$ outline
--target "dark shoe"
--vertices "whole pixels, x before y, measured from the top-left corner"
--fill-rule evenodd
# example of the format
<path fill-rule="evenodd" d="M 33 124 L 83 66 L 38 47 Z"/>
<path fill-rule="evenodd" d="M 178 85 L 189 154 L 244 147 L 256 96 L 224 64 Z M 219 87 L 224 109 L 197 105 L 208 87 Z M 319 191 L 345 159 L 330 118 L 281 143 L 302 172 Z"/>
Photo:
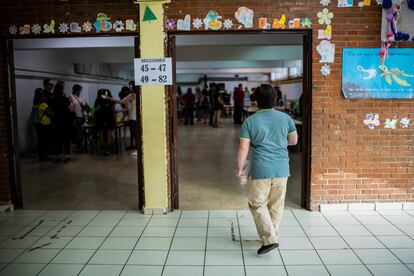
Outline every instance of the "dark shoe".
<path fill-rule="evenodd" d="M 262 246 L 259 250 L 258 248 L 257 254 L 259 255 L 263 255 L 266 254 L 275 249 L 279 247 L 279 244 L 277 243 L 273 244 L 269 244 L 271 245 Z"/>

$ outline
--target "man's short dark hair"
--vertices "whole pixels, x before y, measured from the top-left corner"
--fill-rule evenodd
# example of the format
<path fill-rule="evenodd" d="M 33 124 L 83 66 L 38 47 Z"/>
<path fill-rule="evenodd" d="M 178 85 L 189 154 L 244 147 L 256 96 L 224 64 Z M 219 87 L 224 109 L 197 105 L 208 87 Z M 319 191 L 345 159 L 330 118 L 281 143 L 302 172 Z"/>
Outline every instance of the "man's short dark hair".
<path fill-rule="evenodd" d="M 257 104 L 257 106 L 261 109 L 267 109 L 272 108 L 275 106 L 276 100 L 276 93 L 274 89 L 271 85 L 266 84 L 262 84 L 255 90 L 254 94 Z"/>
<path fill-rule="evenodd" d="M 82 86 L 78 84 L 74 84 L 76 85 L 73 85 L 72 90 L 73 93 L 79 91 L 81 91 L 82 90 Z"/>

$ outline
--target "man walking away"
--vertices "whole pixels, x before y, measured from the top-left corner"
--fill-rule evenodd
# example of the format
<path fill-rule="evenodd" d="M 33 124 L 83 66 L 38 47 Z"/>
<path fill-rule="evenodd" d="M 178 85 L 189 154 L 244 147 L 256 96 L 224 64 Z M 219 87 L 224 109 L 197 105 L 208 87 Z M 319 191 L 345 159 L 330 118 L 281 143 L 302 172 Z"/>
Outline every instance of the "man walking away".
<path fill-rule="evenodd" d="M 289 166 L 288 145 L 296 145 L 298 138 L 295 125 L 293 121 L 287 114 L 275 110 L 274 107 L 276 103 L 276 93 L 271 85 L 263 84 L 255 91 L 255 96 L 259 111 L 246 119 L 242 126 L 240 136 L 240 143 L 237 160 L 237 175 L 240 177 L 243 173 L 243 169 L 251 144 L 252 152 L 250 167 L 249 180 L 247 184 L 249 208 L 253 216 L 259 236 L 262 242 L 262 246 L 257 252 L 258 255 L 266 254 L 279 246 L 279 227 L 284 208 L 284 204 L 287 180 L 289 176 Z"/>

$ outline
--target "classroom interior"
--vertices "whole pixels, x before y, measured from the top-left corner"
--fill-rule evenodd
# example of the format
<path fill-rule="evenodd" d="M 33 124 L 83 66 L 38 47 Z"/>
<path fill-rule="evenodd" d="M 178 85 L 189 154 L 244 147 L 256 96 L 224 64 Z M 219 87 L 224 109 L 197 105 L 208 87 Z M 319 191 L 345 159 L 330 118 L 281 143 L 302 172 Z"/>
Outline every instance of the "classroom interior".
<path fill-rule="evenodd" d="M 79 209 L 134 210 L 138 208 L 137 157 L 132 154 L 134 150 L 127 123 L 122 121 L 122 107 L 117 105 L 117 129 L 115 134 L 116 151 L 108 156 L 100 154 L 97 133 L 89 131 L 81 150 L 73 143 L 70 162 L 38 162 L 36 154 L 36 134 L 30 119 L 34 89 L 42 87 L 43 79 L 50 78 L 55 83 L 60 80 L 65 81 L 65 92 L 69 97 L 73 84 L 79 84 L 83 87 L 81 95 L 89 106 L 93 106 L 98 89 L 105 88 L 110 90 L 114 98 L 119 98 L 117 93 L 133 79 L 134 37 L 119 37 L 60 38 L 48 39 L 23 39 L 14 41 L 14 54 L 17 118 L 16 124 L 19 150 L 18 170 L 24 209 Z M 177 35 L 175 49 L 176 82 L 184 92 L 190 87 L 194 90 L 212 82 L 221 83 L 230 94 L 239 83 L 250 90 L 264 82 L 281 87 L 287 113 L 291 103 L 298 103 L 303 91 L 303 34 L 275 34 L 270 35 L 250 34 L 205 35 Z M 215 129 L 195 120 L 195 126 L 185 125 L 178 120 L 177 138 L 177 160 L 180 209 L 247 209 L 246 189 L 235 175 L 235 160 L 237 152 L 240 126 L 233 123 L 231 96 L 223 116 L 223 128 Z M 302 183 L 302 156 L 301 145 L 290 149 L 291 175 L 289 179 L 285 207 L 300 208 Z"/>

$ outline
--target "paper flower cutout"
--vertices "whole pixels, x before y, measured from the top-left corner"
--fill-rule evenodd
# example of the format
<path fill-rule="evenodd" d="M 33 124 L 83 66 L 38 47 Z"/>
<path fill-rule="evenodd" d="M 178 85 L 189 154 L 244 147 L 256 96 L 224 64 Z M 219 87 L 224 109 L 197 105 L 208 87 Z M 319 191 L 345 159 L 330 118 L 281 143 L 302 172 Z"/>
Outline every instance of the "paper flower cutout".
<path fill-rule="evenodd" d="M 403 128 L 408 128 L 410 123 L 410 119 L 409 119 L 406 117 L 405 117 L 400 120 L 400 124 L 402 127 Z"/>
<path fill-rule="evenodd" d="M 38 24 L 34 24 L 31 28 L 33 34 L 40 34 L 42 29 L 40 25 Z"/>
<path fill-rule="evenodd" d="M 305 28 L 311 28 L 312 22 L 311 24 L 311 19 L 309 18 L 303 18 L 301 22 L 301 26 Z"/>
<path fill-rule="evenodd" d="M 380 125 L 379 115 L 375 113 L 368 113 L 370 114 L 366 114 L 366 119 L 364 120 L 364 124 L 370 129 L 374 129 L 375 127 Z"/>
<path fill-rule="evenodd" d="M 321 0 L 320 3 L 324 6 L 329 6 L 329 5 L 331 2 L 331 0 Z"/>
<path fill-rule="evenodd" d="M 395 119 L 397 118 L 391 119 L 387 118 L 385 122 L 385 124 L 384 128 L 389 129 L 396 129 L 396 124 L 397 126 L 398 119 Z"/>
<path fill-rule="evenodd" d="M 68 29 L 69 30 L 68 24 L 64 23 L 61 23 L 58 28 L 61 33 L 68 33 Z"/>
<path fill-rule="evenodd" d="M 321 72 L 323 76 L 327 76 L 331 74 L 331 70 L 330 65 L 325 64 L 325 65 L 322 66 L 320 72 L 321 70 Z"/>
<path fill-rule="evenodd" d="M 133 31 L 135 31 L 137 27 L 137 23 L 136 25 L 133 19 L 129 19 L 127 20 L 126 21 L 126 30 Z"/>
<path fill-rule="evenodd" d="M 335 15 L 326 8 L 325 8 L 321 11 L 323 12 L 318 12 L 317 15 L 319 19 L 318 22 L 319 24 L 324 25 L 324 24 L 329 25 L 331 24 L 331 20 L 334 16 Z"/>
<path fill-rule="evenodd" d="M 90 32 L 92 29 L 92 23 L 89 21 L 85 22 L 84 22 L 82 26 L 83 31 L 88 32 Z"/>
<path fill-rule="evenodd" d="M 173 30 L 176 25 L 176 24 L 175 20 L 171 19 L 168 19 L 166 22 L 166 23 L 165 27 L 169 30 Z"/>
<path fill-rule="evenodd" d="M 115 23 L 113 25 L 113 29 L 117 32 L 122 32 L 124 29 L 124 23 L 121 21 L 115 21 Z"/>
<path fill-rule="evenodd" d="M 203 21 L 199 18 L 195 18 L 192 23 L 193 27 L 196 29 L 200 29 L 203 25 Z"/>
<path fill-rule="evenodd" d="M 11 25 L 9 28 L 9 30 L 10 34 L 15 35 L 17 34 L 18 30 L 18 29 L 15 25 Z"/>
<path fill-rule="evenodd" d="M 226 19 L 223 24 L 224 28 L 227 29 L 231 29 L 233 25 L 233 23 L 231 19 Z"/>

